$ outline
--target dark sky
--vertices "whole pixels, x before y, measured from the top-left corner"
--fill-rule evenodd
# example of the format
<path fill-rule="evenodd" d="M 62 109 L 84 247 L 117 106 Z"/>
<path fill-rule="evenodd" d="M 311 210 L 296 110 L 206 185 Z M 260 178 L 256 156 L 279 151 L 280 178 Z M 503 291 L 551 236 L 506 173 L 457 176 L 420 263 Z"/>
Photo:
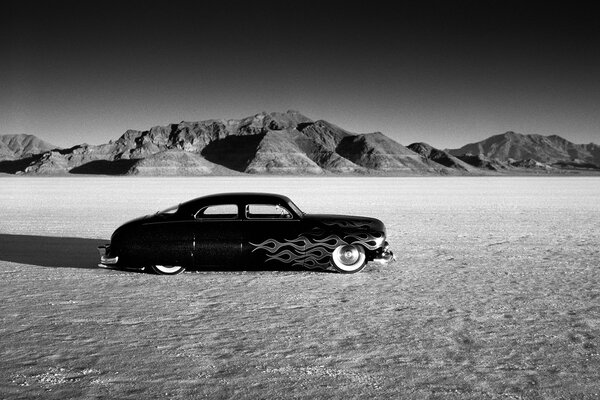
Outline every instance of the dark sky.
<path fill-rule="evenodd" d="M 577 143 L 600 142 L 600 40 L 599 15 L 582 4 L 571 1 L 562 5 L 504 1 L 414 1 L 385 6 L 383 2 L 273 2 L 254 1 L 243 4 L 234 1 L 184 2 L 172 0 L 161 2 L 10 1 L 1 13 L 0 134 L 30 133 L 62 147 L 86 142 L 95 144 L 118 138 L 126 129 L 144 129 L 173 122 L 219 118 L 239 118 L 263 111 L 297 110 L 314 119 L 324 119 L 357 133 L 380 131 L 406 145 L 421 140 L 440 148 L 457 147 L 509 130 L 547 135 L 557 134 Z"/>

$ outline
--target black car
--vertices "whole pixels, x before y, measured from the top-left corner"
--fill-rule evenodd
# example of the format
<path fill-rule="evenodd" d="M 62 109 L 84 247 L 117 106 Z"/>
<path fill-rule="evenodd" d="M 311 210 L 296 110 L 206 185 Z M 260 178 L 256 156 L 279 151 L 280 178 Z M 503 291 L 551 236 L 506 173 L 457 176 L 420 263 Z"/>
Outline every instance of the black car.
<path fill-rule="evenodd" d="M 305 214 L 288 198 L 282 195 L 262 193 L 226 193 L 197 198 L 160 212 L 133 220 L 124 224 L 113 233 L 110 244 L 98 247 L 101 257 L 101 267 L 120 268 L 150 268 L 156 273 L 169 275 L 181 273 L 186 269 L 199 269 L 215 266 L 244 266 L 250 269 L 265 265 L 279 264 L 312 269 L 331 269 L 345 273 L 354 273 L 362 270 L 369 261 L 384 263 L 391 261 L 394 257 L 386 240 L 386 229 L 381 221 L 373 218 L 336 215 L 319 215 Z"/>

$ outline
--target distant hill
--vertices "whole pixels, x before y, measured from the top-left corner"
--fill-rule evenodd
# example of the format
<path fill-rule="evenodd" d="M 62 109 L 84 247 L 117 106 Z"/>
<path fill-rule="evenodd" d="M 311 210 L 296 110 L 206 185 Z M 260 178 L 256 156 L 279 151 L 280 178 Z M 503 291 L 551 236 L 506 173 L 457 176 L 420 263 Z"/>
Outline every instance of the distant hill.
<path fill-rule="evenodd" d="M 0 135 L 0 160 L 15 159 L 19 159 L 31 156 L 35 154 L 40 154 L 58 147 L 40 139 L 33 135 L 23 134 L 17 134 L 15 135 Z"/>
<path fill-rule="evenodd" d="M 550 136 L 517 133 L 510 131 L 503 134 L 493 136 L 479 142 L 469 144 L 457 149 L 448 150 L 449 153 L 455 156 L 463 156 L 467 155 L 476 156 L 481 155 L 489 159 L 507 162 L 514 160 L 533 160 L 544 163 L 551 164 L 567 163 L 574 166 L 588 164 L 600 168 L 600 146 L 592 143 L 588 144 L 575 144 L 559 136 L 554 135 Z"/>
<path fill-rule="evenodd" d="M 566 171 L 600 171 L 600 147 L 594 144 L 577 145 L 557 136 L 525 135 L 509 132 L 453 150 L 440 150 L 420 141 L 405 147 L 380 132 L 356 134 L 324 120 L 314 121 L 296 111 L 263 113 L 240 119 L 217 119 L 156 126 L 144 131 L 128 130 L 115 141 L 99 145 L 82 144 L 66 149 L 60 149 L 31 135 L 0 135 L 0 172 L 14 174 L 31 174 L 182 175 L 299 174 L 306 175 L 349 174 L 378 175 L 482 175 L 512 173 L 562 173 Z"/>
<path fill-rule="evenodd" d="M 225 174 L 297 174 L 384 173 L 430 174 L 436 172 L 424 158 L 380 133 L 356 134 L 344 130 L 326 121 L 314 121 L 296 111 L 261 113 L 241 119 L 211 120 L 156 126 L 146 131 L 128 130 L 116 141 L 96 146 L 84 144 L 67 149 L 56 149 L 3 167 L 4 172 L 39 174 L 62 174 L 67 173 L 188 175 Z"/>
<path fill-rule="evenodd" d="M 450 170 L 455 170 L 467 173 L 481 173 L 480 167 L 472 165 L 459 159 L 459 158 L 453 156 L 447 152 L 433 147 L 426 143 L 421 142 L 419 143 L 414 143 L 408 146 L 409 149 L 433 162 L 446 167 L 446 170 L 441 170 L 447 173 Z"/>
<path fill-rule="evenodd" d="M 341 141 L 338 147 L 338 153 L 356 164 L 368 169 L 395 172 L 434 172 L 432 168 L 428 165 L 420 155 L 399 144 L 381 133 L 377 132 L 375 133 L 344 137 Z"/>

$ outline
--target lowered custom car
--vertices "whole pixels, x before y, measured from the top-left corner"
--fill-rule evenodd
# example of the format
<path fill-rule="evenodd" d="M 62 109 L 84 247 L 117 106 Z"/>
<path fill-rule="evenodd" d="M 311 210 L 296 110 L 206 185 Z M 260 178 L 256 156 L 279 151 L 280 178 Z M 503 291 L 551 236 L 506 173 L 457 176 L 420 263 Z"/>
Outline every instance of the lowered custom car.
<path fill-rule="evenodd" d="M 354 273 L 362 270 L 369 261 L 385 264 L 394 259 L 386 238 L 386 228 L 379 219 L 350 216 L 305 214 L 288 198 L 282 195 L 262 193 L 225 193 L 196 198 L 160 212 L 133 220 L 119 227 L 112 235 L 110 244 L 98 248 L 101 258 L 99 266 L 110 268 L 148 268 L 158 274 L 174 275 L 189 269 L 200 269 L 217 266 L 242 266 L 252 270 L 265 265 L 278 265 L 330 270 L 346 273 Z"/>

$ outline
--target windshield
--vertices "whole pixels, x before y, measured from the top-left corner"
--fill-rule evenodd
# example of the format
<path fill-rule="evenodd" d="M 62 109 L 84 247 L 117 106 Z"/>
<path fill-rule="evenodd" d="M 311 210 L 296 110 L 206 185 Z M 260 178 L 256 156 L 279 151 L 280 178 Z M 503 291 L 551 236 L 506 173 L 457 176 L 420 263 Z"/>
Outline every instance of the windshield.
<path fill-rule="evenodd" d="M 297 207 L 291 200 L 288 202 L 288 205 L 297 215 L 301 217 L 305 215 L 306 214 Z"/>
<path fill-rule="evenodd" d="M 178 205 L 172 206 L 168 208 L 158 212 L 156 213 L 160 214 L 172 214 L 176 213 L 179 207 L 179 203 Z"/>

